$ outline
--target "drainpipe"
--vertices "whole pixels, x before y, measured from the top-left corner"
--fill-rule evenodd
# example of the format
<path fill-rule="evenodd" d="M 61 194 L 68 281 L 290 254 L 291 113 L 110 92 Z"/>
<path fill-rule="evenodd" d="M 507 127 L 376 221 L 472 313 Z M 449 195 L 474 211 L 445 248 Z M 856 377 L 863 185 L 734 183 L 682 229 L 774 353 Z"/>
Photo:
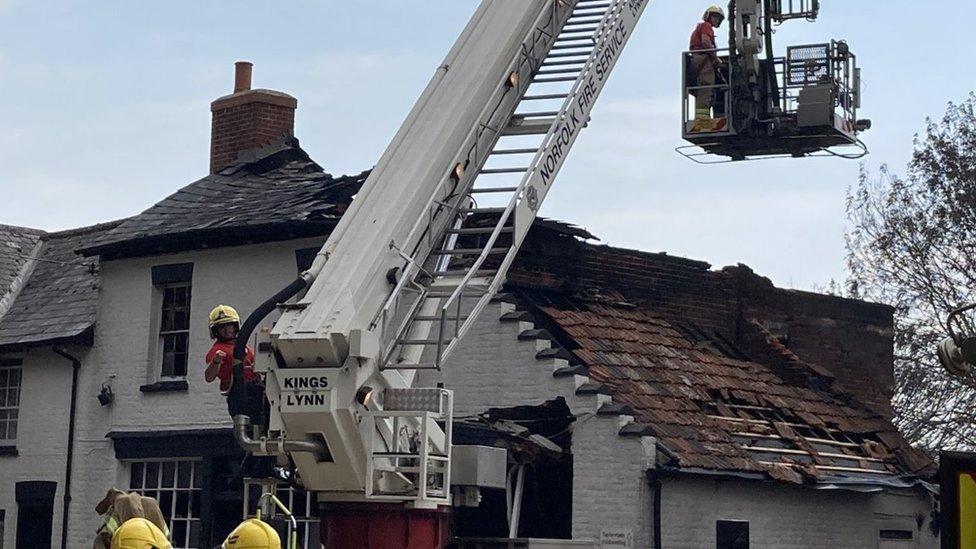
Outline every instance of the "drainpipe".
<path fill-rule="evenodd" d="M 71 483 L 76 416 L 77 394 L 79 375 L 81 364 L 80 360 L 66 351 L 63 347 L 56 346 L 52 348 L 53 352 L 69 360 L 72 364 L 72 379 L 69 418 L 69 427 L 67 443 L 63 502 L 61 536 L 61 549 L 67 549 L 67 539 L 70 503 L 72 498 L 71 493 Z"/>
<path fill-rule="evenodd" d="M 649 486 L 653 494 L 653 525 L 654 549 L 663 549 L 663 544 L 661 528 L 661 516 L 662 508 L 661 504 L 662 492 L 662 484 L 655 471 L 650 469 L 647 474 Z"/>

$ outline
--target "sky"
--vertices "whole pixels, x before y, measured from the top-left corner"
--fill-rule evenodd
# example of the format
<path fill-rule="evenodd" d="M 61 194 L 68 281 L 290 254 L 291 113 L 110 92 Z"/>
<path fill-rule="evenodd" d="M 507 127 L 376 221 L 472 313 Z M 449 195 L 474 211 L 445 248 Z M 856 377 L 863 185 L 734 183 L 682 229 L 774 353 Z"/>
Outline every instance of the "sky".
<path fill-rule="evenodd" d="M 0 222 L 57 231 L 133 215 L 208 172 L 210 124 L 209 102 L 232 91 L 234 60 L 254 62 L 254 86 L 285 91 L 299 100 L 295 133 L 305 150 L 331 174 L 357 173 L 374 165 L 478 4 L 478 0 L 291 0 L 272 3 L 249 0 L 138 2 L 115 0 L 0 0 L 0 185 Z M 814 289 L 844 278 L 845 193 L 857 179 L 861 162 L 835 159 L 791 159 L 701 166 L 680 157 L 680 53 L 706 4 L 687 0 L 652 0 L 541 212 L 585 227 L 607 244 L 704 260 L 716 267 L 744 263 L 784 288 Z M 848 39 L 864 70 L 864 116 L 875 122 L 864 138 L 872 152 L 863 164 L 875 174 L 882 163 L 902 174 L 911 154 L 913 134 L 923 130 L 926 116 L 941 116 L 948 101 L 961 101 L 976 87 L 967 32 L 947 32 L 960 3 L 943 0 L 823 0 L 819 22 L 790 21 L 776 32 L 777 54 L 789 45 Z"/>

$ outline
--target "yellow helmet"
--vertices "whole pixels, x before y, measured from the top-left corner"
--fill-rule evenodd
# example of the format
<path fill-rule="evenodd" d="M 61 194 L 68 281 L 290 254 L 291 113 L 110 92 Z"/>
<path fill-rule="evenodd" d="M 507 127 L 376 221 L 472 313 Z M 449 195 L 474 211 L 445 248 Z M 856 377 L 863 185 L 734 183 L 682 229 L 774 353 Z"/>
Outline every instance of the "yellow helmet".
<path fill-rule="evenodd" d="M 237 311 L 232 307 L 225 305 L 218 305 L 210 312 L 209 319 L 209 326 L 212 337 L 217 338 L 217 328 L 222 325 L 227 324 L 236 324 L 239 328 L 240 324 L 240 317 Z"/>
<path fill-rule="evenodd" d="M 281 542 L 278 534 L 269 524 L 257 519 L 248 519 L 242 523 L 233 531 L 229 535 L 221 547 L 223 549 L 281 549 Z"/>
<path fill-rule="evenodd" d="M 112 538 L 111 549 L 171 549 L 171 545 L 161 530 L 145 518 L 132 518 L 123 523 L 115 532 Z"/>
<path fill-rule="evenodd" d="M 712 5 L 706 9 L 703 16 L 703 20 L 708 20 L 710 16 L 714 14 L 719 15 L 725 20 L 726 16 L 724 10 L 720 7 L 716 5 Z"/>

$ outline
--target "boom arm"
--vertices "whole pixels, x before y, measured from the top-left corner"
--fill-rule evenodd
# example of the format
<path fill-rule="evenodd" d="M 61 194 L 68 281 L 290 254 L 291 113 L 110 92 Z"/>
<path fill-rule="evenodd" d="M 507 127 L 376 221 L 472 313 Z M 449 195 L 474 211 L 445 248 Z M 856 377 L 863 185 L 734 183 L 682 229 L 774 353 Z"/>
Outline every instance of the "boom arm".
<path fill-rule="evenodd" d="M 319 500 L 351 501 L 386 498 L 427 506 L 449 504 L 450 450 L 450 418 L 451 396 L 444 389 L 412 389 L 418 368 L 439 368 L 500 285 L 569 151 L 589 120 L 590 112 L 649 0 L 484 0 L 304 277 L 312 285 L 298 304 L 286 305 L 271 334 L 273 350 L 258 367 L 267 370 L 267 393 L 272 405 L 271 440 L 249 441 L 248 450 L 271 455 L 285 452 L 294 460 L 305 488 L 319 493 Z M 523 167 L 484 167 L 491 159 L 525 159 Z M 490 176 L 509 176 L 511 183 L 489 182 Z"/>

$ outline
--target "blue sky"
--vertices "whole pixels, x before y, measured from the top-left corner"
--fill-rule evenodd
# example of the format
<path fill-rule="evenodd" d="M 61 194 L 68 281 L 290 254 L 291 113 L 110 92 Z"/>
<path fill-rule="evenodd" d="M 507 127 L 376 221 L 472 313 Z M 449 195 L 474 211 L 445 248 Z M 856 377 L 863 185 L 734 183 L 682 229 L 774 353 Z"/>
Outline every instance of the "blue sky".
<path fill-rule="evenodd" d="M 358 172 L 373 165 L 477 5 L 477 0 L 340 0 L 165 2 L 45 0 L 0 0 L 0 222 L 56 230 L 133 215 L 208 171 L 210 101 L 231 91 L 234 60 L 254 61 L 254 85 L 286 91 L 299 99 L 296 133 L 306 150 L 331 173 Z M 814 159 L 699 166 L 679 157 L 679 55 L 705 3 L 682 0 L 653 0 L 543 210 L 543 214 L 584 225 L 608 244 L 696 258 L 721 266 L 744 262 L 782 286 L 808 289 L 844 277 L 845 192 L 858 176 L 858 162 Z M 789 44 L 847 38 L 865 70 L 864 116 L 875 121 L 865 139 L 873 153 L 866 161 L 870 170 L 885 162 L 901 173 L 910 155 L 913 134 L 922 129 L 926 115 L 942 115 L 946 102 L 962 100 L 976 85 L 970 62 L 972 43 L 952 20 L 961 4 L 947 1 L 824 0 L 819 23 L 790 22 L 775 35 L 779 53 Z"/>

